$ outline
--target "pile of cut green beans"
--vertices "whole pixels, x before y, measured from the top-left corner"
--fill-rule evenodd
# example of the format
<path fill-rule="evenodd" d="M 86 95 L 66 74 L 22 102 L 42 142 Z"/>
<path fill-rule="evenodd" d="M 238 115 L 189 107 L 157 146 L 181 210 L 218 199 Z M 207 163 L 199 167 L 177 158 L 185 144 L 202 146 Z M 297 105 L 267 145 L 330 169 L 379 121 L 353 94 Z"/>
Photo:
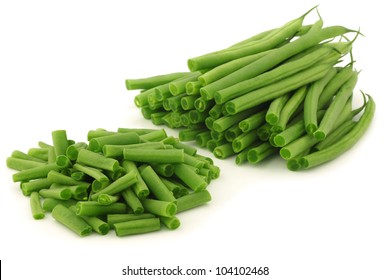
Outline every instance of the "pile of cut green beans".
<path fill-rule="evenodd" d="M 354 69 L 354 61 L 351 53 L 353 44 L 361 32 L 341 26 L 324 27 L 322 18 L 311 24 L 303 25 L 305 17 L 315 9 L 315 7 L 303 15 L 277 28 L 263 32 L 224 49 L 189 59 L 187 64 L 190 71 L 173 73 L 134 79 L 126 79 L 127 90 L 141 89 L 134 99 L 135 105 L 140 108 L 144 118 L 149 119 L 156 125 L 162 125 L 180 129 L 179 136 L 180 141 L 195 141 L 198 146 L 210 149 L 216 158 L 223 159 L 235 156 L 235 162 L 239 165 L 245 163 L 256 164 L 273 155 L 279 155 L 286 160 L 288 169 L 296 171 L 311 168 L 336 158 L 354 145 L 362 136 L 370 124 L 375 111 L 375 104 L 372 97 L 362 92 L 364 103 L 360 108 L 353 109 L 353 92 L 358 80 L 358 71 Z"/>
<path fill-rule="evenodd" d="M 210 158 L 198 154 L 195 148 L 181 142 L 177 138 L 167 135 L 165 129 L 135 129 L 121 128 L 116 131 L 109 131 L 102 129 L 88 131 L 88 142 L 76 142 L 68 138 L 65 130 L 52 131 L 52 143 L 39 142 L 37 147 L 29 149 L 27 153 L 15 149 L 6 162 L 7 167 L 18 171 L 13 176 L 13 182 L 19 182 L 22 193 L 30 199 L 31 212 L 34 219 L 43 219 L 46 213 L 50 213 L 54 219 L 79 235 L 85 236 L 95 232 L 102 235 L 108 234 L 112 228 L 118 236 L 123 236 L 150 232 L 160 230 L 162 224 L 169 229 L 177 229 L 181 223 L 176 214 L 209 202 L 212 199 L 207 187 L 211 181 L 219 177 L 219 169 Z"/>

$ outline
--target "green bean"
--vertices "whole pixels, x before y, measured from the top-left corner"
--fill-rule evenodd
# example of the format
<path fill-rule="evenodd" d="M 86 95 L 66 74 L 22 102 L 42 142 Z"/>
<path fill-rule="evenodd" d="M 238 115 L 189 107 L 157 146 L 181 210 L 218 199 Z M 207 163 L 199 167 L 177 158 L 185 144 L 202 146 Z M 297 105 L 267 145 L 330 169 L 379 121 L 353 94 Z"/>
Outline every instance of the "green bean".
<path fill-rule="evenodd" d="M 213 125 L 213 129 L 218 132 L 222 132 L 250 116 L 256 113 L 261 108 L 257 107 L 253 108 L 251 108 L 248 110 L 243 111 L 238 113 L 239 114 L 235 114 L 224 116 L 214 121 Z"/>
<path fill-rule="evenodd" d="M 202 124 L 208 116 L 208 112 L 201 112 L 197 110 L 190 110 L 188 115 L 190 120 L 191 124 Z"/>
<path fill-rule="evenodd" d="M 189 165 L 185 164 L 177 164 L 176 163 L 174 172 L 176 176 L 190 188 L 196 192 L 205 189 L 207 186 L 207 182 L 203 180 L 204 179 L 194 172 L 194 171 Z"/>
<path fill-rule="evenodd" d="M 66 207 L 61 204 L 58 204 L 53 208 L 52 213 L 53 218 L 70 229 L 76 233 L 80 236 L 85 236 L 89 235 L 92 231 L 92 227 L 85 222 L 82 218 L 78 216 L 72 211 Z"/>
<path fill-rule="evenodd" d="M 200 82 L 203 86 L 210 84 L 239 69 L 268 54 L 271 50 L 268 51 L 266 51 L 251 55 L 236 59 L 220 65 L 203 74 L 198 78 Z"/>
<path fill-rule="evenodd" d="M 159 218 L 161 222 L 162 223 L 169 229 L 173 230 L 178 228 L 180 225 L 181 224 L 179 219 L 175 216 L 170 217 L 166 217 L 160 216 Z"/>
<path fill-rule="evenodd" d="M 66 151 L 66 156 L 71 160 L 76 160 L 78 155 L 79 150 L 81 149 L 85 149 L 89 146 L 85 143 L 83 142 L 79 142 L 69 146 L 68 147 Z"/>
<path fill-rule="evenodd" d="M 23 195 L 28 196 L 29 196 L 34 192 L 38 192 L 42 189 L 48 189 L 51 185 L 52 184 L 47 178 L 43 178 L 41 179 L 33 180 L 21 183 L 21 188 Z"/>
<path fill-rule="evenodd" d="M 72 165 L 72 163 L 70 159 L 65 155 L 58 155 L 55 160 L 55 164 L 57 165 L 60 170 L 67 168 L 70 168 Z"/>
<path fill-rule="evenodd" d="M 249 150 L 247 154 L 247 158 L 248 162 L 252 164 L 256 164 L 258 163 L 269 156 L 273 154 L 278 150 L 269 143 L 270 142 L 266 142 L 261 144 L 260 145 Z"/>
<path fill-rule="evenodd" d="M 356 124 L 349 133 L 348 133 L 338 141 L 332 145 L 325 148 L 319 151 L 312 153 L 301 158 L 300 162 L 305 170 L 330 161 L 336 158 L 354 146 L 357 142 L 364 134 L 368 128 L 374 116 L 375 112 L 376 105 L 372 97 L 368 95 L 368 101 L 362 115 Z"/>
<path fill-rule="evenodd" d="M 174 165 L 170 163 L 161 163 L 163 164 L 157 163 L 151 163 L 149 164 L 157 174 L 163 176 L 167 177 L 171 177 L 173 175 L 174 171 Z"/>
<path fill-rule="evenodd" d="M 100 194 L 105 194 L 114 195 L 119 193 L 128 188 L 135 183 L 136 183 L 137 179 L 137 173 L 134 171 L 130 171 L 123 176 L 114 181 L 109 185 L 106 187 L 95 193 L 91 196 L 92 200 L 96 200 Z"/>
<path fill-rule="evenodd" d="M 128 90 L 139 89 L 150 89 L 160 85 L 168 83 L 174 80 L 185 76 L 189 74 L 189 72 L 174 72 L 176 73 L 171 73 L 167 74 L 154 76 L 146 78 L 136 79 L 126 79 L 126 87 Z"/>
<path fill-rule="evenodd" d="M 352 120 L 348 120 L 339 126 L 328 135 L 325 139 L 314 146 L 312 150 L 314 151 L 318 151 L 324 149 L 324 148 L 333 144 L 339 140 L 346 134 L 355 126 L 356 122 Z"/>
<path fill-rule="evenodd" d="M 97 217 L 94 217 L 80 216 L 87 224 L 91 226 L 94 231 L 101 235 L 107 235 L 110 229 L 110 225 Z M 77 206 L 73 205 L 68 208 L 73 212 L 76 213 L 76 207 Z"/>
<path fill-rule="evenodd" d="M 198 127 L 200 128 L 190 128 L 184 129 L 179 131 L 179 140 L 182 141 L 190 141 L 195 140 L 197 134 L 207 131 L 207 129 L 203 127 Z"/>
<path fill-rule="evenodd" d="M 241 131 L 244 132 L 248 132 L 257 128 L 265 122 L 266 110 L 262 110 L 254 114 L 239 122 L 238 126 Z"/>
<path fill-rule="evenodd" d="M 226 109 L 229 114 L 233 115 L 279 97 L 289 92 L 297 89 L 303 86 L 322 78 L 329 70 L 333 65 L 329 64 L 320 64 L 304 70 L 286 78 L 278 83 L 272 84 L 259 89 L 253 91 L 229 101 L 225 105 Z"/>
<path fill-rule="evenodd" d="M 128 188 L 123 191 L 122 192 L 122 196 L 127 204 L 133 211 L 136 214 L 140 214 L 144 213 L 144 209 L 142 204 L 138 197 L 135 193 L 131 188 Z"/>
<path fill-rule="evenodd" d="M 99 129 L 93 130 L 88 131 L 87 138 L 88 142 L 89 141 L 94 138 L 99 137 L 110 135 L 117 134 L 117 132 L 112 131 L 108 131 L 104 129 L 100 128 Z"/>
<path fill-rule="evenodd" d="M 160 216 L 170 217 L 175 215 L 177 211 L 177 207 L 175 202 L 171 202 L 153 199 L 146 199 L 148 198 L 141 200 L 142 203 L 145 210 L 150 213 Z"/>
<path fill-rule="evenodd" d="M 108 182 L 109 180 L 107 176 L 98 169 L 92 167 L 86 166 L 77 163 L 73 165 L 73 167 L 74 169 L 82 172 L 93 178 L 101 183 Z"/>
<path fill-rule="evenodd" d="M 183 149 L 185 154 L 189 154 L 187 155 L 193 156 L 197 153 L 197 149 L 191 146 L 184 143 L 178 142 L 173 144 L 173 147 L 177 149 Z"/>
<path fill-rule="evenodd" d="M 307 86 L 303 86 L 295 91 L 289 99 L 281 110 L 278 122 L 272 126 L 271 130 L 275 132 L 280 132 L 286 129 L 287 125 L 294 114 L 296 114 L 302 110 L 303 108 L 303 102 L 307 93 Z"/>
<path fill-rule="evenodd" d="M 53 144 L 55 151 L 56 156 L 61 155 L 66 155 L 66 151 L 69 145 L 68 142 L 67 135 L 65 130 L 57 130 L 52 132 L 52 138 Z"/>
<path fill-rule="evenodd" d="M 297 32 L 301 29 L 303 20 L 307 14 L 306 12 L 304 15 L 287 23 L 283 26 L 277 29 L 269 34 L 261 40 L 258 41 L 254 44 L 245 44 L 239 47 L 230 48 L 212 53 L 193 58 L 188 60 L 188 66 L 191 71 L 195 71 L 200 69 L 209 68 L 214 68 L 214 67 L 224 63 L 238 58 L 257 53 L 268 50 L 273 48 L 279 44 L 285 41 L 285 39 L 293 36 Z"/>
<path fill-rule="evenodd" d="M 238 153 L 258 140 L 257 131 L 255 130 L 253 130 L 242 134 L 233 140 L 232 145 L 233 151 L 236 153 Z"/>
<path fill-rule="evenodd" d="M 119 167 L 119 163 L 117 160 L 110 158 L 106 158 L 106 157 L 102 155 L 85 149 L 81 149 L 78 154 L 76 162 L 84 165 L 109 171 L 114 171 L 118 169 Z"/>
<path fill-rule="evenodd" d="M 72 193 L 70 189 L 68 188 L 58 188 L 56 189 L 42 189 L 39 191 L 39 195 L 45 198 L 52 198 L 60 200 L 67 200 L 71 198 L 72 197 Z"/>
<path fill-rule="evenodd" d="M 196 72 L 189 73 L 189 74 L 181 78 L 175 80 L 169 83 L 169 90 L 172 94 L 172 95 L 176 96 L 182 93 L 185 93 L 186 91 L 186 86 L 187 82 L 190 82 L 197 81 L 198 77 L 202 74 L 200 71 L 196 71 Z"/>
<path fill-rule="evenodd" d="M 172 193 L 164 184 L 156 173 L 151 166 L 146 166 L 140 173 L 143 179 L 149 188 L 149 189 L 154 195 L 157 199 L 165 201 L 171 202 L 176 200 Z"/>
<path fill-rule="evenodd" d="M 123 150 L 126 149 L 164 149 L 165 147 L 164 143 L 160 142 L 147 142 L 145 143 L 134 144 L 126 145 L 107 145 L 103 146 L 103 154 L 105 157 L 118 159 L 123 158 Z"/>
<path fill-rule="evenodd" d="M 136 183 L 132 185 L 132 189 L 139 199 L 144 198 L 145 198 L 149 196 L 150 192 L 148 187 L 142 178 L 137 167 L 134 162 L 130 161 L 123 161 L 122 165 L 126 171 L 128 173 L 134 171 L 135 173 L 136 171 L 137 179 Z"/>
<path fill-rule="evenodd" d="M 76 204 L 76 214 L 80 216 L 97 216 L 109 214 L 122 214 L 126 213 L 128 209 L 126 204 L 125 203 L 117 202 L 114 203 L 109 205 L 102 205 L 100 204 L 96 201 L 78 201 Z"/>
<path fill-rule="evenodd" d="M 89 145 L 89 149 L 94 152 L 101 152 L 104 145 L 122 145 L 137 144 L 140 142 L 140 138 L 138 134 L 134 132 L 128 132 L 126 133 L 121 133 L 105 136 L 94 138 L 90 140 Z"/>
<path fill-rule="evenodd" d="M 110 205 L 114 203 L 119 201 L 120 197 L 117 195 L 111 195 L 103 193 L 102 193 L 98 195 L 96 200 L 99 204 L 104 205 Z"/>
<path fill-rule="evenodd" d="M 324 116 L 321 121 L 318 128 L 314 133 L 315 138 L 319 140 L 323 140 L 326 136 L 332 129 L 335 121 L 339 116 L 344 106 L 349 98 L 353 93 L 353 89 L 357 82 L 358 74 L 355 70 L 352 77 L 342 86 L 337 94 L 326 111 Z"/>
<path fill-rule="evenodd" d="M 202 86 L 201 82 L 199 81 L 193 81 L 191 82 L 187 82 L 186 87 L 186 94 L 189 95 L 199 95 L 200 93 L 200 89 Z"/>
<path fill-rule="evenodd" d="M 235 158 L 235 161 L 236 165 L 241 165 L 247 162 L 247 156 L 249 151 L 253 148 L 259 145 L 260 141 L 257 141 L 253 143 L 252 144 L 241 151 L 239 152 Z"/>
<path fill-rule="evenodd" d="M 49 149 L 47 148 L 30 148 L 27 153 L 27 154 L 31 156 L 42 160 L 46 162 L 48 161 L 48 153 Z"/>
<path fill-rule="evenodd" d="M 185 196 L 183 196 L 177 199 L 177 213 L 179 213 L 199 206 L 211 201 L 211 197 L 210 193 L 206 190 L 202 190 L 198 192 L 194 192 Z"/>
<path fill-rule="evenodd" d="M 223 105 L 221 104 L 215 104 L 211 109 L 210 107 L 209 114 L 213 119 L 217 119 L 222 116 L 222 109 Z"/>
<path fill-rule="evenodd" d="M 125 160 L 135 161 L 140 162 L 145 162 L 166 163 L 176 163 L 184 161 L 184 150 L 172 149 L 165 150 L 147 149 L 123 149 L 123 156 Z"/>
<path fill-rule="evenodd" d="M 51 212 L 54 208 L 56 205 L 60 204 L 66 207 L 69 207 L 76 204 L 77 202 L 77 201 L 72 199 L 66 200 L 60 200 L 52 198 L 45 198 L 42 204 L 42 207 L 45 212 Z"/>
<path fill-rule="evenodd" d="M 274 125 L 278 122 L 281 110 L 282 110 L 285 104 L 286 104 L 290 97 L 290 94 L 285 94 L 271 101 L 271 102 L 265 116 L 266 122 L 270 124 L 270 125 Z"/>
<path fill-rule="evenodd" d="M 24 170 L 22 170 L 18 172 L 13 174 L 13 181 L 16 182 L 22 182 L 29 181 L 35 179 L 47 178 L 49 172 L 53 170 L 58 170 L 58 168 L 56 164 L 48 164 L 46 165 L 40 166 Z"/>
<path fill-rule="evenodd" d="M 130 235 L 145 233 L 156 231 L 160 230 L 160 222 L 159 218 L 149 218 L 145 219 L 142 219 L 129 221 L 118 223 L 117 223 L 113 225 L 117 236 L 120 237 Z"/>
<path fill-rule="evenodd" d="M 24 159 L 25 160 L 34 161 L 44 163 L 46 163 L 46 161 L 32 156 L 18 150 L 14 150 L 11 155 L 12 158 Z"/>
<path fill-rule="evenodd" d="M 319 97 L 323 91 L 325 87 L 329 82 L 336 74 L 336 69 L 332 68 L 323 78 L 315 82 L 309 87 L 304 103 L 304 111 L 303 109 L 304 114 L 305 128 L 308 134 L 313 134 L 317 129 L 317 119 L 318 103 Z"/>
<path fill-rule="evenodd" d="M 160 141 L 166 138 L 167 136 L 166 131 L 163 129 L 159 129 L 161 130 L 155 130 L 145 134 L 144 133 L 141 137 L 140 135 L 141 142 L 153 142 Z"/>
<path fill-rule="evenodd" d="M 131 213 L 129 214 L 108 214 L 107 217 L 107 222 L 111 228 L 113 228 L 114 224 L 130 221 L 144 219 L 150 218 L 154 218 L 156 217 L 155 215 L 150 213 L 146 213 L 138 214 Z"/>
<path fill-rule="evenodd" d="M 38 193 L 36 192 L 32 192 L 30 198 L 30 205 L 31 211 L 33 218 L 37 220 L 39 219 L 43 219 L 45 216 L 45 214 L 41 204 L 40 197 Z"/>
<path fill-rule="evenodd" d="M 218 132 L 214 130 L 211 130 L 211 138 L 216 141 L 219 141 L 225 138 L 225 133 L 223 132 Z"/>
<path fill-rule="evenodd" d="M 64 185 L 76 185 L 89 186 L 89 183 L 87 182 L 80 182 L 66 175 L 60 173 L 56 170 L 51 170 L 46 176 L 49 181 L 53 184 L 54 183 L 56 183 Z"/>
<path fill-rule="evenodd" d="M 232 146 L 232 143 L 224 143 L 226 144 L 218 145 L 218 146 L 214 148 L 213 153 L 215 157 L 219 159 L 223 159 L 227 158 L 231 156 L 235 153 Z"/>
<path fill-rule="evenodd" d="M 301 136 L 301 137 L 286 145 L 282 148 L 280 150 L 280 154 L 282 158 L 287 160 L 295 157 L 313 146 L 319 142 L 320 141 L 311 135 L 305 134 L 307 135 Z"/>
<path fill-rule="evenodd" d="M 191 95 L 189 96 L 185 96 L 181 98 L 180 102 L 183 109 L 184 110 L 190 110 L 195 108 L 195 100 L 199 97 L 196 95 Z"/>
<path fill-rule="evenodd" d="M 195 140 L 197 145 L 201 147 L 205 147 L 207 146 L 207 142 L 212 139 L 211 137 L 211 133 L 208 131 L 204 131 L 204 132 L 197 134 Z"/>
<path fill-rule="evenodd" d="M 200 97 L 196 99 L 194 105 L 196 110 L 200 112 L 204 112 L 204 111 L 209 109 L 215 105 L 215 101 L 213 100 L 207 100 L 202 97 Z"/>
<path fill-rule="evenodd" d="M 230 100 L 240 96 L 244 94 L 254 90 L 282 80 L 290 76 L 315 65 L 325 57 L 327 57 L 336 51 L 332 48 L 323 46 L 323 47 L 316 50 L 297 60 L 285 63 L 269 71 L 250 79 L 248 79 L 218 91 L 214 94 L 214 98 L 218 104 L 223 103 Z M 333 60 L 336 61 L 337 59 Z"/>
<path fill-rule="evenodd" d="M 42 162 L 35 161 L 24 159 L 17 158 L 13 157 L 8 157 L 6 161 L 6 164 L 8 168 L 20 171 L 29 169 L 46 165 L 46 163 Z"/>
<path fill-rule="evenodd" d="M 243 133 L 239 126 L 239 123 L 236 124 L 232 126 L 224 132 L 224 136 L 227 141 L 229 142 L 233 142 L 233 140 Z"/>

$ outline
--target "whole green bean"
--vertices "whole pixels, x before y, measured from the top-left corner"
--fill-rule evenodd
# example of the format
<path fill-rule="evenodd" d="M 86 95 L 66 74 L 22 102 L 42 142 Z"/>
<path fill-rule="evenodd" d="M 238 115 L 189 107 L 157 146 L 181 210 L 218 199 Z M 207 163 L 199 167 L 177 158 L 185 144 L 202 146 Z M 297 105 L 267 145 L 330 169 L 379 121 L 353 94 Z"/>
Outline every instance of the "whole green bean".
<path fill-rule="evenodd" d="M 339 156 L 348 150 L 357 143 L 357 142 L 364 134 L 368 128 L 374 116 L 375 112 L 376 105 L 372 97 L 368 95 L 368 101 L 365 108 L 363 113 L 356 125 L 352 129 L 352 130 L 341 139 L 332 145 L 327 147 L 322 150 L 309 154 L 301 158 L 300 162 L 305 170 L 306 169 L 314 167 L 332 160 Z"/>

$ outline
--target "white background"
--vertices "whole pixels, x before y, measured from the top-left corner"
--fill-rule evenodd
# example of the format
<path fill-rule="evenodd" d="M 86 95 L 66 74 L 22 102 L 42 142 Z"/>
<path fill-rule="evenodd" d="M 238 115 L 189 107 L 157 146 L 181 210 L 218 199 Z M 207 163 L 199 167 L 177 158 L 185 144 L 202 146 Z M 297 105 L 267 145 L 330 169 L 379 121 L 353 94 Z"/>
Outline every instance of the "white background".
<path fill-rule="evenodd" d="M 151 268 L 171 267 L 202 268 L 214 271 L 207 276 L 187 278 L 198 279 L 233 279 L 228 276 L 214 276 L 216 266 L 268 266 L 271 272 L 269 277 L 243 276 L 234 279 L 390 279 L 389 168 L 388 130 L 389 126 L 388 58 L 387 15 L 380 1 L 234 1 L 17 1 L 0 1 L 0 70 L 1 118 L 0 253 L 3 279 L 150 279 L 146 277 L 121 276 L 122 268 L 145 266 Z M 69 138 L 85 142 L 88 130 L 101 127 L 111 130 L 121 127 L 153 127 L 150 122 L 143 120 L 139 111 L 133 104 L 133 96 L 137 93 L 125 90 L 125 79 L 143 77 L 178 71 L 185 71 L 188 58 L 223 48 L 262 31 L 279 26 L 300 15 L 318 3 L 325 26 L 342 25 L 356 29 L 360 27 L 365 36 L 359 38 L 354 45 L 355 68 L 362 70 L 356 90 L 356 107 L 359 103 L 359 89 L 371 94 L 377 102 L 377 111 L 373 124 L 360 142 L 343 156 L 330 163 L 306 172 L 295 173 L 287 170 L 283 161 L 275 158 L 257 166 L 235 166 L 233 160 L 215 161 L 221 168 L 221 178 L 208 186 L 214 200 L 206 206 L 181 214 L 182 227 L 175 231 L 164 230 L 149 234 L 120 238 L 113 235 L 81 238 L 59 225 L 48 215 L 44 220 L 36 221 L 31 218 L 28 199 L 22 196 L 18 185 L 12 182 L 13 171 L 6 169 L 5 161 L 14 149 L 26 151 L 40 140 L 50 142 L 52 130 L 67 129 Z M 317 18 L 314 12 L 305 23 L 312 23 Z M 168 130 L 169 135 L 177 135 L 177 131 Z"/>

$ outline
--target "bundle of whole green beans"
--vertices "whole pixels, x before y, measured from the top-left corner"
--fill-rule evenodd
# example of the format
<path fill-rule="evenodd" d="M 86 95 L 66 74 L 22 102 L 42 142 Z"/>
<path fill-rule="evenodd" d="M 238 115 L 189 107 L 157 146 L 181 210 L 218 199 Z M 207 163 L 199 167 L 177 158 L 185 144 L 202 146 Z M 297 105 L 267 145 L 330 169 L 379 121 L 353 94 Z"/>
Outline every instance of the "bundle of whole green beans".
<path fill-rule="evenodd" d="M 189 72 L 178 72 L 136 79 L 126 79 L 127 90 L 140 89 L 134 100 L 145 118 L 150 120 L 156 125 L 166 125 L 171 128 L 180 128 L 179 137 L 181 141 L 195 141 L 199 146 L 208 148 L 218 158 L 222 159 L 235 156 L 237 165 L 246 162 L 256 164 L 273 154 L 278 154 L 287 161 L 287 166 L 291 171 L 310 168 L 333 159 L 352 147 L 368 128 L 375 111 L 375 103 L 371 97 L 363 93 L 364 104 L 359 108 L 353 109 L 353 93 L 359 75 L 355 69 L 351 53 L 353 43 L 361 32 L 341 26 L 324 27 L 322 18 L 312 24 L 303 25 L 304 19 L 314 8 L 303 15 L 277 28 L 263 32 L 224 49 L 189 59 L 188 63 Z M 346 57 L 352 59 L 349 63 L 344 61 Z M 363 111 L 360 118 L 355 117 Z M 347 38 L 352 33 L 353 38 Z"/>
<path fill-rule="evenodd" d="M 102 129 L 88 131 L 88 142 L 76 142 L 68 138 L 65 130 L 52 131 L 52 145 L 39 141 L 39 147 L 29 149 L 27 153 L 16 150 L 7 159 L 7 167 L 19 171 L 13 174 L 13 182 L 20 182 L 22 193 L 30 198 L 31 211 L 35 220 L 45 218 L 45 212 L 51 212 L 53 218 L 81 236 L 89 235 L 93 231 L 105 236 L 113 228 L 117 236 L 123 236 L 160 230 L 161 222 L 169 229 L 177 229 L 181 223 L 176 214 L 211 201 L 211 196 L 207 189 L 210 181 L 219 177 L 219 169 L 210 158 L 198 154 L 195 148 L 180 142 L 177 138 L 167 135 L 164 129 L 135 129 L 121 128 L 116 131 L 109 131 Z"/>

